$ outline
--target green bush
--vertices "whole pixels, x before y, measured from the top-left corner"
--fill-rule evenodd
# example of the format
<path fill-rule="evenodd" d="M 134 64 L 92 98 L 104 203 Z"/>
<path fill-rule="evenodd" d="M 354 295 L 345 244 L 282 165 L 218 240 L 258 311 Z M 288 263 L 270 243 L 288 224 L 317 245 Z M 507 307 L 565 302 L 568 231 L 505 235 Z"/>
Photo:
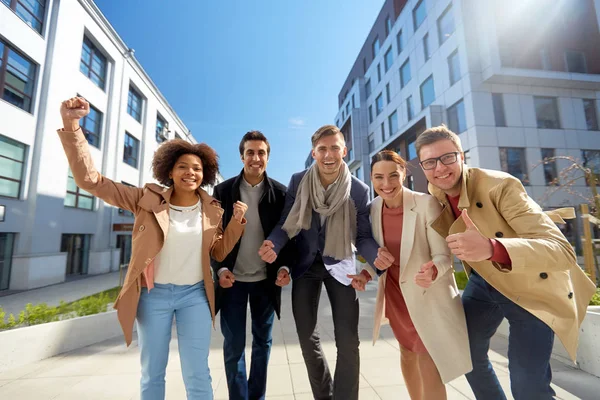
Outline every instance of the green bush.
<path fill-rule="evenodd" d="M 589 305 L 596 306 L 600 306 L 600 288 L 598 288 L 597 287 L 596 292 L 592 298 L 591 299 Z"/>
<path fill-rule="evenodd" d="M 464 290 L 468 281 L 468 277 L 467 277 L 465 272 L 463 271 L 459 271 L 461 272 L 454 272 L 455 277 L 458 289 L 460 290 Z"/>
<path fill-rule="evenodd" d="M 83 316 L 106 312 L 108 308 L 108 304 L 113 303 L 117 297 L 121 287 L 117 287 L 68 303 L 61 301 L 59 305 L 55 307 L 51 307 L 44 303 L 34 305 L 30 303 L 26 305 L 26 309 L 19 313 L 18 319 L 11 313 L 5 323 L 6 313 L 0 306 L 0 330 L 23 326 L 29 326 L 34 325 L 71 318 L 77 316 Z"/>

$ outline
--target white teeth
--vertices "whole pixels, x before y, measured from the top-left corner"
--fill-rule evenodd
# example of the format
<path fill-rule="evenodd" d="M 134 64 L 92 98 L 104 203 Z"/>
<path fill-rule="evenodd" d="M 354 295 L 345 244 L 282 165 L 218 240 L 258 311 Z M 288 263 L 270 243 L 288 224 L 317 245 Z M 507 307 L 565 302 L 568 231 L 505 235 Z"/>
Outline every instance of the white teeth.
<path fill-rule="evenodd" d="M 438 176 L 438 179 L 444 179 L 448 177 L 450 175 L 448 174 L 442 176 Z"/>

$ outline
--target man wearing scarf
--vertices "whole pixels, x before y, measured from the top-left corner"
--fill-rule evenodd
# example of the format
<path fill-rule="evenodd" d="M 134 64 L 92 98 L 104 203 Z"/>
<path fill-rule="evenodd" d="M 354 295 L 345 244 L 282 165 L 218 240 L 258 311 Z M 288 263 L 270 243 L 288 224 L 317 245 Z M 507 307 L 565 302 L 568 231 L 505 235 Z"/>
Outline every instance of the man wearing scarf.
<path fill-rule="evenodd" d="M 294 282 L 292 289 L 292 307 L 297 331 L 313 394 L 315 399 L 333 399 L 357 400 L 360 364 L 358 330 L 359 308 L 356 292 L 350 285 L 351 280 L 346 276 L 356 274 L 353 245 L 368 262 L 383 271 L 393 263 L 393 256 L 384 248 L 379 248 L 372 236 L 368 212 L 369 188 L 363 182 L 352 176 L 344 160 L 347 150 L 342 132 L 335 125 L 324 125 L 312 135 L 312 155 L 316 162 L 309 169 L 293 175 L 287 190 L 285 206 L 279 223 L 260 247 L 259 253 L 265 262 L 272 263 L 289 239 L 295 238 L 298 258 L 290 271 Z M 331 304 L 337 351 L 337 362 L 333 380 L 323 352 L 317 327 L 317 318 L 320 293 L 324 283 Z"/>

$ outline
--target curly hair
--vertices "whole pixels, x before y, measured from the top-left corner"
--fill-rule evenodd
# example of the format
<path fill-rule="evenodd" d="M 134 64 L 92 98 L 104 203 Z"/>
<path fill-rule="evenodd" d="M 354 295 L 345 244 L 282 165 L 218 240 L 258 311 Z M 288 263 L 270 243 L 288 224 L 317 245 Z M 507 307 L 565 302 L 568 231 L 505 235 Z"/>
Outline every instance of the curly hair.
<path fill-rule="evenodd" d="M 174 139 L 166 142 L 159 147 L 154 155 L 152 163 L 153 177 L 163 185 L 168 186 L 173 185 L 173 181 L 169 176 L 177 161 L 182 155 L 190 154 L 198 156 L 202 162 L 203 170 L 203 180 L 201 186 L 214 185 L 219 171 L 218 156 L 214 149 L 204 143 L 197 144 L 193 144 L 181 139 Z"/>

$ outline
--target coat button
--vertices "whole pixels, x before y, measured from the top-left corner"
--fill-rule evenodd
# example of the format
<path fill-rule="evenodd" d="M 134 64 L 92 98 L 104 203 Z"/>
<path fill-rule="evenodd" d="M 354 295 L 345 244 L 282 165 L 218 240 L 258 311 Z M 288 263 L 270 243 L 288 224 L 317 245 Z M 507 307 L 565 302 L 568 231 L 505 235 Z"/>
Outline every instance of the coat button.
<path fill-rule="evenodd" d="M 140 225 L 139 230 L 140 232 L 145 230 L 145 226 L 144 225 Z"/>
<path fill-rule="evenodd" d="M 501 238 L 503 237 L 503 233 L 501 232 L 496 232 L 495 235 L 497 238 Z"/>
<path fill-rule="evenodd" d="M 476 205 L 478 208 L 482 208 L 483 206 L 481 202 L 477 202 Z"/>
<path fill-rule="evenodd" d="M 571 292 L 568 294 L 568 298 L 571 299 L 573 298 L 573 292 Z"/>
<path fill-rule="evenodd" d="M 548 278 L 548 274 L 545 272 L 543 272 L 539 274 L 540 278 L 542 279 L 546 279 Z"/>

